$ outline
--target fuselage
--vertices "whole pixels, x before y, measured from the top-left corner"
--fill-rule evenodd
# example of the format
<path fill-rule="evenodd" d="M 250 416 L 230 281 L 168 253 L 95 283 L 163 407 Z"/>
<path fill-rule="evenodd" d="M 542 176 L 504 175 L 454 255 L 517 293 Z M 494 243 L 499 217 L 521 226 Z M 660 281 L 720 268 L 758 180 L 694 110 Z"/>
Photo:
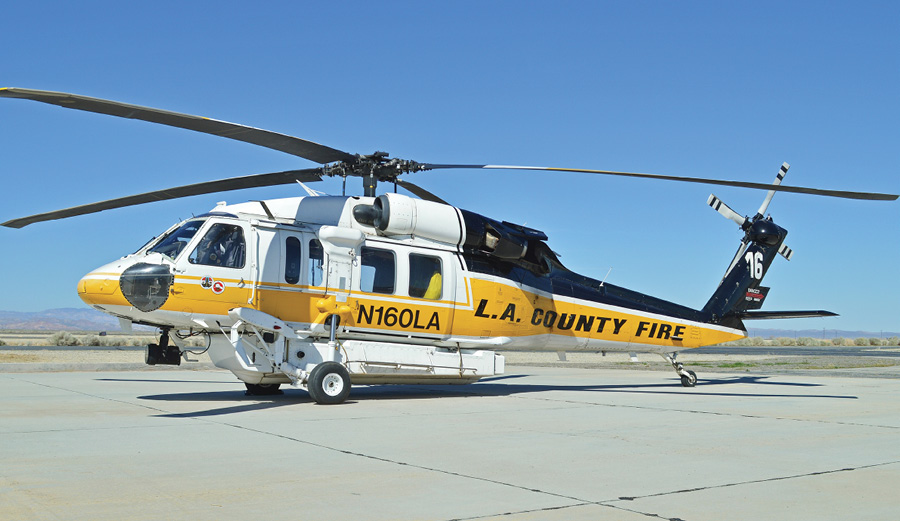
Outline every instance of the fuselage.
<path fill-rule="evenodd" d="M 472 246 L 472 225 L 467 230 L 463 212 L 443 204 L 441 217 L 415 227 L 415 213 L 437 208 L 411 205 L 412 226 L 386 232 L 360 216 L 375 200 L 363 197 L 303 197 L 217 207 L 212 213 L 179 223 L 135 253 L 90 272 L 78 284 L 79 295 L 88 305 L 126 320 L 166 328 L 220 333 L 231 327 L 230 308 L 252 308 L 281 319 L 294 329 L 328 337 L 327 317 L 340 316 L 339 332 L 342 339 L 498 350 L 605 351 L 639 351 L 670 352 L 743 338 L 745 331 L 710 323 L 702 312 L 578 275 L 564 268 L 543 242 L 525 233 L 520 253 L 495 255 Z M 399 213 L 398 204 L 410 202 L 393 197 L 394 223 Z"/>

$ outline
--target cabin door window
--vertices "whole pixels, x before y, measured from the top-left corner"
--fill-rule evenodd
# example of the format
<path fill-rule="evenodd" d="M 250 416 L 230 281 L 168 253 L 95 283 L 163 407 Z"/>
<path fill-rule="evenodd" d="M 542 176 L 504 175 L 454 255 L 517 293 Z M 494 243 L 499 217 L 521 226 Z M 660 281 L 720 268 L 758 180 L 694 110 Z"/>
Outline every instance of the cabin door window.
<path fill-rule="evenodd" d="M 311 239 L 308 244 L 309 252 L 308 273 L 310 286 L 322 286 L 324 281 L 324 251 L 321 242 L 317 239 Z"/>
<path fill-rule="evenodd" d="M 410 297 L 422 298 L 432 300 L 441 300 L 443 291 L 443 279 L 441 263 L 441 258 L 433 256 L 411 253 L 409 256 L 409 282 L 408 293 Z"/>
<path fill-rule="evenodd" d="M 364 292 L 371 293 L 394 294 L 396 286 L 396 259 L 394 253 L 389 250 L 366 247 L 361 247 L 360 289 Z"/>
<path fill-rule="evenodd" d="M 288 236 L 285 241 L 285 254 L 284 281 L 290 284 L 298 284 L 300 280 L 302 261 L 302 247 L 300 239 L 294 236 Z"/>
<path fill-rule="evenodd" d="M 315 238 L 310 239 L 299 235 L 287 235 L 284 241 L 283 274 L 283 281 L 289 284 L 320 287 L 324 285 L 325 265 L 325 259 L 324 250 L 320 241 Z M 305 253 L 303 249 L 305 243 L 307 249 Z"/>

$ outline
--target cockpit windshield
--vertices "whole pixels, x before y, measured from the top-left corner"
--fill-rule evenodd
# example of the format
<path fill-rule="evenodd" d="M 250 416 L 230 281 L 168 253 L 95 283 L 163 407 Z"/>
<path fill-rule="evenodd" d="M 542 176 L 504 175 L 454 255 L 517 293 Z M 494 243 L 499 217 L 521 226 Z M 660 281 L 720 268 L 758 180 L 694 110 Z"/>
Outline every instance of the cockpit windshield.
<path fill-rule="evenodd" d="M 205 221 L 205 219 L 194 219 L 186 222 L 160 239 L 147 253 L 160 253 L 169 257 L 174 260 L 178 255 L 190 241 Z"/>

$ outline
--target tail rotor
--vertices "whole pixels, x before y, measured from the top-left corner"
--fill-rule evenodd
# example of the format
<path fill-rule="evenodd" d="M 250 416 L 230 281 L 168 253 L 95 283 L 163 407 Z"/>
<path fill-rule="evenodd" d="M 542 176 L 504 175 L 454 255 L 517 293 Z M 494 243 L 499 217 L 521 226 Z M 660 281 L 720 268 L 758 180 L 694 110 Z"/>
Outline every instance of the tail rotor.
<path fill-rule="evenodd" d="M 771 217 L 766 218 L 765 213 L 776 191 L 771 189 L 767 194 L 756 215 L 752 218 L 743 216 L 735 211 L 712 193 L 706 203 L 724 217 L 736 223 L 744 232 L 740 247 L 726 274 L 732 269 L 748 245 L 756 234 L 752 231 L 756 222 L 767 220 L 771 221 Z M 781 184 L 790 166 L 786 161 L 781 166 L 772 185 L 777 186 Z M 786 245 L 781 244 L 778 251 L 785 259 L 790 260 L 794 251 Z"/>

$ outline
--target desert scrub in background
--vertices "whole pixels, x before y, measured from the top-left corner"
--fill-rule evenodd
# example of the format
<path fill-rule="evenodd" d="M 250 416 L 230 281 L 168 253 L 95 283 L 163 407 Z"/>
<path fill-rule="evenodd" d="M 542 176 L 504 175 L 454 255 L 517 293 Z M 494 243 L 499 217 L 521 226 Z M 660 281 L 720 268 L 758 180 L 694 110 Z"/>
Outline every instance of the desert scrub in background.
<path fill-rule="evenodd" d="M 797 338 L 787 337 L 767 338 L 755 337 L 746 338 L 722 344 L 724 346 L 744 346 L 759 347 L 798 346 L 811 347 L 834 346 L 852 347 L 883 346 L 897 346 L 900 338 L 894 337 L 883 339 L 875 337 L 866 338 L 862 337 L 854 339 L 838 337 L 830 339 L 823 339 L 808 337 L 801 337 Z"/>
<path fill-rule="evenodd" d="M 84 336 L 81 341 L 81 345 L 88 346 L 99 346 L 103 345 L 101 338 L 97 335 Z"/>
<path fill-rule="evenodd" d="M 151 343 L 158 343 L 159 339 L 156 337 L 147 335 L 143 336 L 112 336 L 86 335 L 81 338 L 79 344 L 55 344 L 58 345 L 75 345 L 105 347 L 128 346 L 145 346 Z M 198 335 L 184 340 L 184 344 L 188 347 L 194 348 L 196 347 L 205 348 L 207 344 L 206 335 Z"/>
<path fill-rule="evenodd" d="M 82 337 L 81 345 L 86 346 L 110 347 L 119 346 L 142 346 L 154 342 L 153 337 L 147 336 L 110 336 L 89 335 Z"/>
<path fill-rule="evenodd" d="M 50 336 L 47 341 L 49 345 L 58 346 L 76 346 L 81 345 L 79 339 L 72 334 L 66 331 L 59 331 Z"/>
<path fill-rule="evenodd" d="M 195 347 L 206 348 L 207 344 L 207 335 L 197 335 L 184 339 L 185 345 L 189 347 Z"/>

